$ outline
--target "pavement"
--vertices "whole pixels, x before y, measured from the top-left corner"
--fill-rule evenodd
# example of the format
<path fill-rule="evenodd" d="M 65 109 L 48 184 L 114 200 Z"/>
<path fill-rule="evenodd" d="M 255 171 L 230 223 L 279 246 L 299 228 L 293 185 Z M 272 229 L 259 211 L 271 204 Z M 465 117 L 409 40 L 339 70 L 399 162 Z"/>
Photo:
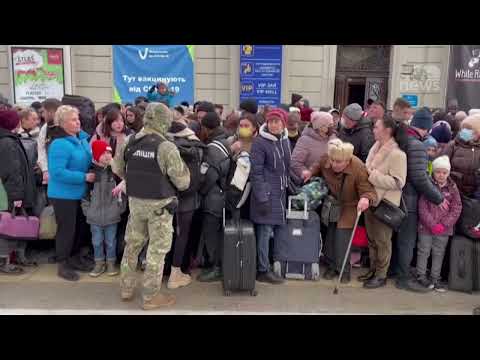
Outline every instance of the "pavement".
<path fill-rule="evenodd" d="M 236 293 L 230 297 L 224 297 L 221 283 L 201 283 L 194 281 L 188 287 L 168 291 L 164 278 L 164 291 L 176 295 L 177 303 L 169 308 L 146 312 L 140 309 L 141 297 L 138 290 L 133 301 L 128 303 L 119 301 L 119 277 L 109 277 L 105 275 L 95 279 L 83 273 L 79 282 L 72 283 L 56 277 L 56 265 L 43 264 L 36 268 L 28 268 L 27 273 L 20 276 L 0 275 L 0 315 L 8 314 L 166 314 L 176 315 L 181 314 L 219 315 L 226 314 L 406 314 L 456 314 L 471 315 L 474 308 L 480 305 L 480 296 L 450 291 L 443 293 L 432 292 L 425 294 L 418 294 L 396 289 L 391 280 L 385 288 L 370 290 L 363 289 L 360 283 L 353 279 L 365 270 L 354 269 L 351 284 L 341 285 L 338 296 L 333 294 L 334 283 L 323 279 L 317 282 L 292 280 L 280 285 L 257 283 L 258 296 L 253 297 L 246 293 Z"/>

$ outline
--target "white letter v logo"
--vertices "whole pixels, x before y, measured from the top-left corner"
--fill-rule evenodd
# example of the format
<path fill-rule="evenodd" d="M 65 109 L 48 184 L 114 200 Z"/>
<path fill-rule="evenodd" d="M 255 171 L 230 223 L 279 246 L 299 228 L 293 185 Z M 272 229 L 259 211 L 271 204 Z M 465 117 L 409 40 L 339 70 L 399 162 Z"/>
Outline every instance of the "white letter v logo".
<path fill-rule="evenodd" d="M 142 50 L 138 50 L 139 57 L 143 60 L 145 60 L 146 59 L 148 54 L 149 48 L 145 48 L 143 55 L 141 51 Z"/>

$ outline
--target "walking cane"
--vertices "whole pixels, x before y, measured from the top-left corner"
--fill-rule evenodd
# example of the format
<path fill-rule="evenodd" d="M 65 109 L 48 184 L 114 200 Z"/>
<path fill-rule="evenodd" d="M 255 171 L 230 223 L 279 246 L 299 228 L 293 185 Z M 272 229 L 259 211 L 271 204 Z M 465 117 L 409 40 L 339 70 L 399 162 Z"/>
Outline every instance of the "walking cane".
<path fill-rule="evenodd" d="M 349 242 L 348 246 L 343 262 L 341 270 L 334 289 L 333 294 L 337 295 L 338 293 L 338 288 L 344 271 L 348 256 L 349 255 L 352 243 L 360 217 L 362 213 L 357 211 L 357 215 L 353 229 Z"/>

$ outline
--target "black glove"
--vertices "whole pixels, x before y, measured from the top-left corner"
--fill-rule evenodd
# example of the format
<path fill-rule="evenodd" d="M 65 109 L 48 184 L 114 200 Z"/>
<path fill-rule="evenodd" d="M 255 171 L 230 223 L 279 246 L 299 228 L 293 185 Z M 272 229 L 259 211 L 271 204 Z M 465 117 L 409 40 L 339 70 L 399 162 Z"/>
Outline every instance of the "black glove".
<path fill-rule="evenodd" d="M 157 88 L 157 86 L 155 85 L 153 85 L 148 92 L 149 93 L 153 93 Z"/>
<path fill-rule="evenodd" d="M 264 202 L 260 203 L 259 202 L 258 208 L 259 206 L 259 211 L 260 215 L 265 216 L 266 216 L 269 214 L 271 210 L 271 206 L 269 201 Z"/>

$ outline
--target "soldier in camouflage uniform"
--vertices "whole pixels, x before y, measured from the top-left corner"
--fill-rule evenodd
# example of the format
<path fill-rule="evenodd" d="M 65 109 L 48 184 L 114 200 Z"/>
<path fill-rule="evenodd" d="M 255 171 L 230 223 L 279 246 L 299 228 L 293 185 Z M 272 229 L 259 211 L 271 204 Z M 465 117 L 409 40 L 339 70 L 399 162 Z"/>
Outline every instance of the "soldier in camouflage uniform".
<path fill-rule="evenodd" d="M 126 190 L 129 197 L 130 215 L 127 227 L 125 240 L 126 245 L 121 265 L 121 298 L 125 301 L 132 300 L 136 283 L 136 271 L 139 253 L 148 240 L 147 261 L 143 279 L 143 309 L 147 310 L 174 304 L 175 296 L 160 293 L 162 281 L 165 255 L 171 250 L 173 228 L 172 222 L 177 202 L 176 192 L 185 190 L 189 187 L 190 175 L 188 168 L 183 161 L 176 146 L 166 139 L 165 135 L 170 127 L 173 117 L 172 113 L 165 105 L 158 103 L 149 103 L 144 116 L 144 127 L 137 135 L 132 135 L 117 151 L 113 165 L 113 171 L 119 176 L 126 179 Z"/>

